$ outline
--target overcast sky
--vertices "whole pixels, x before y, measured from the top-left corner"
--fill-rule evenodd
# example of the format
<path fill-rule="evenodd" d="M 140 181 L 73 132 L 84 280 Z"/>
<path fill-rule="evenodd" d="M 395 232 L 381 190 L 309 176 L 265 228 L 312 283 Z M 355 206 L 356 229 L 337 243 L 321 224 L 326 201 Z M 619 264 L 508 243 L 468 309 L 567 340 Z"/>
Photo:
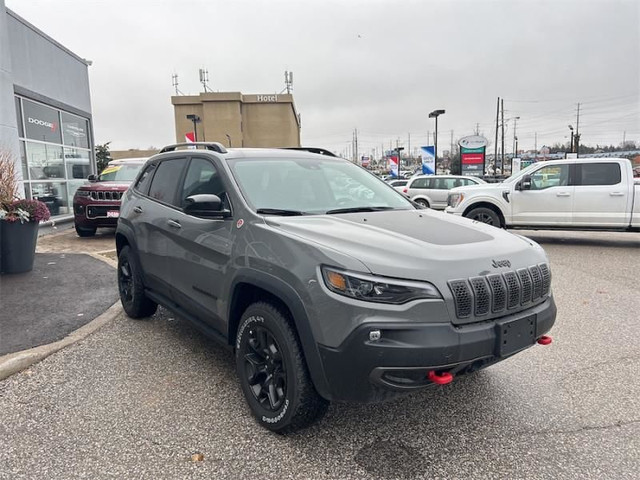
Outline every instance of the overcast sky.
<path fill-rule="evenodd" d="M 470 1 L 258 0 L 147 1 L 139 0 L 7 0 L 5 5 L 83 58 L 94 61 L 89 69 L 96 143 L 111 141 L 111 149 L 158 147 L 174 141 L 171 74 L 178 73 L 181 92 L 195 94 L 202 90 L 198 82 L 198 68 L 208 68 L 212 90 L 252 93 L 280 93 L 284 87 L 284 70 L 294 71 L 294 100 L 302 118 L 302 143 L 345 153 L 357 127 L 361 154 L 396 145 L 418 147 L 433 139 L 434 121 L 427 116 L 434 108 L 447 110 L 439 119 L 439 151 L 449 148 L 452 130 L 455 139 L 474 133 L 476 126 L 493 144 L 497 97 L 504 98 L 505 119 L 519 116 L 517 127 L 520 148 L 533 149 L 537 131 L 537 146 L 568 141 L 570 123 L 575 127 L 577 104 L 581 103 L 580 129 L 584 145 L 620 144 L 624 138 L 640 142 L 640 4 L 639 0 L 576 1 Z M 505 151 L 512 151 L 513 120 L 507 121 Z"/>

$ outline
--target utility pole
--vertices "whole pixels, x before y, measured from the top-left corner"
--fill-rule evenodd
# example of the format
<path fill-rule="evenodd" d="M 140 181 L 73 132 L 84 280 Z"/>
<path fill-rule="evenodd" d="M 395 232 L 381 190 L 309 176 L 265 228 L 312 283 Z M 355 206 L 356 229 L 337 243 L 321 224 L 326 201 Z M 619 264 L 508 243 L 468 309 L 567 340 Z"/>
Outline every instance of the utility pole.
<path fill-rule="evenodd" d="M 501 170 L 503 170 L 504 164 L 504 105 L 503 101 L 505 100 L 501 99 Z M 494 173 L 495 175 L 495 170 Z"/>
<path fill-rule="evenodd" d="M 576 157 L 579 157 L 580 140 L 579 127 L 580 106 L 578 102 L 577 106 L 577 110 L 576 131 L 575 135 L 576 149 Z"/>
<path fill-rule="evenodd" d="M 411 151 L 411 135 L 412 134 L 408 133 L 408 152 L 410 157 L 412 156 Z M 624 145 L 624 142 L 623 143 Z"/>
<path fill-rule="evenodd" d="M 499 96 L 497 101 L 496 122 L 495 140 L 494 157 L 494 173 L 495 171 L 495 166 L 497 165 L 498 159 L 498 145 L 499 123 L 500 102 L 500 98 Z M 487 172 L 483 171 L 483 175 Z"/>
<path fill-rule="evenodd" d="M 537 156 L 537 132 L 535 132 L 534 139 L 534 149 Z"/>
<path fill-rule="evenodd" d="M 355 163 L 358 163 L 359 159 L 358 142 L 358 136 L 357 127 L 354 132 L 355 140 Z"/>

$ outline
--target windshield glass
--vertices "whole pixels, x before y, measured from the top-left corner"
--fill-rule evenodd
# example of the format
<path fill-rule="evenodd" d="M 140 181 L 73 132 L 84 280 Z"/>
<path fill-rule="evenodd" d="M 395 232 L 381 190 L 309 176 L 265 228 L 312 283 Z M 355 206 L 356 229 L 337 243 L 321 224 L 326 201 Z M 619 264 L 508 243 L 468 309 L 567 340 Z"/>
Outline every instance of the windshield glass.
<path fill-rule="evenodd" d="M 345 160 L 337 159 L 317 159 L 276 158 L 272 159 L 229 159 L 229 164 L 245 198 L 251 206 L 257 210 L 286 210 L 309 214 L 340 213 L 344 210 L 366 208 L 378 210 L 401 209 L 415 209 L 411 202 L 384 182 L 361 168 Z"/>
<path fill-rule="evenodd" d="M 142 163 L 138 164 L 130 164 L 107 166 L 99 176 L 99 181 L 119 181 L 132 182 L 143 165 Z"/>

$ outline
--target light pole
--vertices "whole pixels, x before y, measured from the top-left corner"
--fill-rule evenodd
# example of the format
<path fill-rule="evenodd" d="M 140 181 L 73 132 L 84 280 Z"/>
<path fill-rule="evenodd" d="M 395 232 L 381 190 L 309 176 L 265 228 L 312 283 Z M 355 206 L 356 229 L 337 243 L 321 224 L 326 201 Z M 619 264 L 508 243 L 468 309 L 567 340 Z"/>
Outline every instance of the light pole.
<path fill-rule="evenodd" d="M 517 126 L 517 122 L 520 118 L 521 117 L 517 116 L 513 118 L 514 120 L 514 147 L 512 159 L 516 157 L 517 155 L 517 136 L 516 132 Z M 501 169 L 504 170 L 504 164 Z"/>
<path fill-rule="evenodd" d="M 226 138 L 227 137 L 230 149 L 232 147 L 232 143 L 230 135 L 225 133 Z"/>
<path fill-rule="evenodd" d="M 194 132 L 194 141 L 196 142 L 198 141 L 197 132 L 197 125 L 201 120 L 199 116 L 195 114 L 189 114 L 185 117 L 193 122 Z"/>
<path fill-rule="evenodd" d="M 570 153 L 573 153 L 574 151 L 574 130 L 572 126 L 573 125 L 568 125 L 568 129 L 569 128 L 571 133 L 570 148 Z"/>
<path fill-rule="evenodd" d="M 439 109 L 433 111 L 429 113 L 429 118 L 435 118 L 435 125 L 434 148 L 434 172 L 437 176 L 437 155 L 438 149 L 437 150 L 438 127 L 438 116 L 445 113 L 445 109 Z"/>

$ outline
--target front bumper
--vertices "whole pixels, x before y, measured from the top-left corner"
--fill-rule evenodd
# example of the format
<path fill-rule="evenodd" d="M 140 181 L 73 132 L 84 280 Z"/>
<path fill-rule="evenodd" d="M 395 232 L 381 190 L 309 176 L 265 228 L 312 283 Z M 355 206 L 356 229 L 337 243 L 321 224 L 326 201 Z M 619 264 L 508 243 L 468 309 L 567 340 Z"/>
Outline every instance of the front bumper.
<path fill-rule="evenodd" d="M 97 202 L 91 199 L 80 199 L 74 198 L 73 206 L 74 208 L 74 218 L 75 224 L 81 227 L 116 227 L 120 210 L 120 201 L 105 201 Z"/>
<path fill-rule="evenodd" d="M 457 210 L 457 206 L 456 208 L 450 206 L 446 206 L 444 210 L 446 213 L 462 216 L 463 212 L 462 210 Z"/>
<path fill-rule="evenodd" d="M 319 346 L 324 369 L 331 391 L 332 400 L 355 402 L 374 402 L 395 393 L 411 391 L 433 384 L 427 378 L 428 371 L 444 372 L 459 375 L 480 369 L 509 357 L 535 344 L 537 339 L 549 331 L 555 322 L 556 308 L 553 297 L 549 297 L 546 301 L 530 309 L 493 320 L 458 326 L 448 323 L 411 324 L 407 323 L 366 323 L 354 330 L 338 348 Z M 370 331 L 380 330 L 380 340 L 370 340 Z"/>

